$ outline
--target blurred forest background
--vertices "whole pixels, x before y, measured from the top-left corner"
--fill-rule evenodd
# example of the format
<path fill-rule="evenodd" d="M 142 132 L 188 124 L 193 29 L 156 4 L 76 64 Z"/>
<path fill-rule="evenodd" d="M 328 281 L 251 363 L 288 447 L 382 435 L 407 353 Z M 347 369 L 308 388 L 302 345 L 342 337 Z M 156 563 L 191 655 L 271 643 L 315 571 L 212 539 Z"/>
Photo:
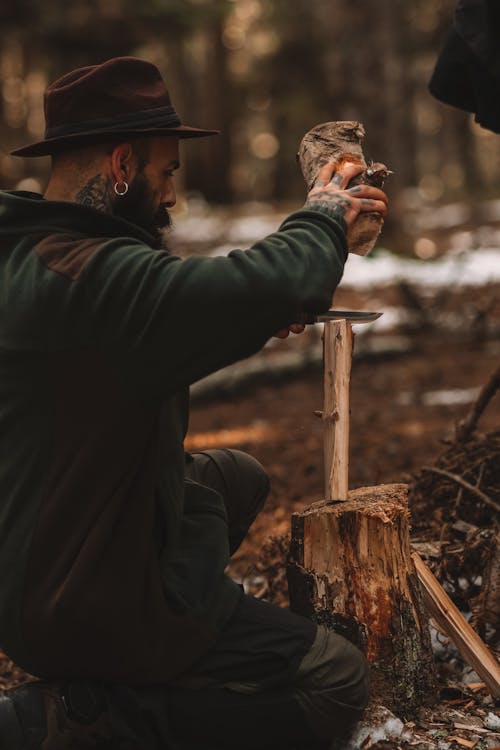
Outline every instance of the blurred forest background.
<path fill-rule="evenodd" d="M 471 116 L 435 102 L 426 87 L 439 50 L 450 24 L 456 0 L 292 0 L 41 0 L 18 0 L 0 5 L 2 37 L 0 44 L 1 103 L 0 140 L 0 175 L 2 187 L 36 189 L 43 186 L 49 159 L 24 160 L 8 157 L 9 149 L 40 138 L 44 129 L 42 94 L 47 83 L 70 69 L 121 55 L 140 55 L 156 63 L 164 74 L 175 105 L 184 121 L 196 125 L 221 128 L 221 137 L 188 144 L 182 182 L 210 203 L 281 202 L 303 200 L 304 188 L 295 157 L 300 138 L 314 125 L 328 120 L 355 119 L 362 121 L 367 131 L 365 156 L 385 162 L 395 171 L 388 187 L 392 200 L 391 223 L 414 201 L 430 203 L 466 197 L 479 198 L 493 197 L 500 178 L 500 138 L 476 126 Z"/>

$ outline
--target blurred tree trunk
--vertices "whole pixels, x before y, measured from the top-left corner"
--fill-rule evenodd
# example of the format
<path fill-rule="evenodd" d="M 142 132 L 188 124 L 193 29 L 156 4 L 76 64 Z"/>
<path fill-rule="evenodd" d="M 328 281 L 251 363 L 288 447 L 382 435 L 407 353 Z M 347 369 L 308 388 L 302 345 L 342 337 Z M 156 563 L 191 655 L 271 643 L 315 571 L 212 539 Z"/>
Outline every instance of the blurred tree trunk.
<path fill-rule="evenodd" d="M 273 14 L 270 20 L 273 28 L 279 31 L 279 47 L 276 53 L 265 61 L 265 71 L 261 68 L 259 87 L 265 79 L 273 105 L 271 127 L 281 143 L 272 177 L 274 195 L 279 198 L 294 196 L 304 190 L 304 183 L 295 158 L 302 137 L 313 127 L 326 119 L 335 119 L 326 115 L 324 68 L 322 61 L 323 42 L 321 26 L 314 11 L 315 0 L 294 0 L 292 13 L 289 0 L 274 0 L 272 4 Z"/>
<path fill-rule="evenodd" d="M 199 143 L 193 142 L 189 144 L 189 157 L 186 162 L 186 173 L 187 187 L 201 191 L 207 200 L 217 203 L 231 202 L 232 194 L 230 180 L 231 156 L 231 132 L 232 110 L 231 80 L 228 72 L 227 51 L 222 40 L 224 18 L 217 14 L 199 37 L 198 41 L 203 58 L 203 65 L 198 65 L 193 69 L 186 99 L 187 109 L 183 118 L 196 126 L 222 130 L 218 136 L 211 136 L 208 141 L 204 139 Z"/>
<path fill-rule="evenodd" d="M 479 166 L 476 151 L 476 141 L 470 126 L 470 114 L 444 105 L 440 110 L 442 117 L 442 125 L 439 135 L 440 147 L 443 160 L 446 164 L 458 164 L 463 171 L 464 187 L 467 189 L 480 187 L 484 182 Z"/>
<path fill-rule="evenodd" d="M 395 173 L 390 184 L 397 187 L 416 183 L 417 179 L 416 156 L 417 152 L 416 121 L 414 106 L 415 84 L 413 69 L 414 44 L 405 0 L 394 0 L 390 3 L 380 3 L 375 0 L 368 0 L 361 6 L 346 0 L 333 5 L 320 3 L 319 18 L 323 19 L 325 31 L 331 40 L 325 54 L 327 94 L 332 119 L 354 119 L 363 122 L 367 133 L 365 150 L 368 157 L 388 163 Z M 371 18 L 368 30 L 367 18 Z"/>
<path fill-rule="evenodd" d="M 455 152 L 460 160 L 461 165 L 464 170 L 465 184 L 466 188 L 475 188 L 484 185 L 484 180 L 480 170 L 476 153 L 476 141 L 470 126 L 471 114 L 457 110 L 453 112 L 452 127 L 454 132 L 456 148 Z"/>
<path fill-rule="evenodd" d="M 382 157 L 390 160 L 394 174 L 391 180 L 396 188 L 417 184 L 417 134 L 415 106 L 414 47 L 412 28 L 408 16 L 408 4 L 406 0 L 394 0 L 390 3 L 376 3 L 372 0 L 374 14 L 378 13 L 378 21 L 374 38 L 375 49 L 373 51 L 375 57 L 378 48 L 381 54 L 384 108 L 385 109 L 384 128 L 377 133 L 378 142 L 382 155 L 390 146 L 391 154 Z"/>

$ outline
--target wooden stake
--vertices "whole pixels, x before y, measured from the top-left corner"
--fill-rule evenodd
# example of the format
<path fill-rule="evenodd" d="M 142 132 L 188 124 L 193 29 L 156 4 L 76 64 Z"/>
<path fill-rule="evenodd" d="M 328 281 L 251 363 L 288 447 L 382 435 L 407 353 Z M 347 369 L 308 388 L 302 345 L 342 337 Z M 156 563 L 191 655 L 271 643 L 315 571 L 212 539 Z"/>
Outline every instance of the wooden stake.
<path fill-rule="evenodd" d="M 481 639 L 465 619 L 429 569 L 417 553 L 413 551 L 412 556 L 415 565 L 427 608 L 439 627 L 451 639 L 466 662 L 475 669 L 477 673 L 484 681 L 493 696 L 500 697 L 500 665 Z"/>
<path fill-rule="evenodd" d="M 346 501 L 348 496 L 349 438 L 349 393 L 353 343 L 352 325 L 346 320 L 327 321 L 324 326 L 324 407 L 322 416 L 324 428 L 325 497 L 327 501 Z"/>

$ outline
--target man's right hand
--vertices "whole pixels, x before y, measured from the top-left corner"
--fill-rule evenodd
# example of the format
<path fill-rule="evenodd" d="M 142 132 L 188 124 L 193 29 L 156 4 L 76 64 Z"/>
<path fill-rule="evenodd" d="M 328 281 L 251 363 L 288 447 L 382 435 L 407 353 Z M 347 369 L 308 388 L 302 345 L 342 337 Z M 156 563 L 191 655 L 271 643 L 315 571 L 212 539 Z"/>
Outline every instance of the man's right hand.
<path fill-rule="evenodd" d="M 329 163 L 321 168 L 316 179 L 313 187 L 308 195 L 304 208 L 326 207 L 333 211 L 345 221 L 348 227 L 353 224 L 360 212 L 376 212 L 385 217 L 387 210 L 387 195 L 380 189 L 369 185 L 361 184 L 350 188 L 346 187 L 354 177 L 364 171 L 364 167 L 359 164 L 346 162 L 339 168 L 337 163 Z"/>

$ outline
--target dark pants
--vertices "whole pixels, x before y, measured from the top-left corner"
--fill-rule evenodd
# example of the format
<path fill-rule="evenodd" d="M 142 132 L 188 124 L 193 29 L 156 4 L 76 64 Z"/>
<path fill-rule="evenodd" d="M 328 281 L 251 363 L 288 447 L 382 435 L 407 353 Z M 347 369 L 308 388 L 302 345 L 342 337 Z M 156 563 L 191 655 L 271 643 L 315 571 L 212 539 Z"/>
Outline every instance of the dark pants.
<path fill-rule="evenodd" d="M 362 654 L 344 638 L 286 610 L 244 595 L 239 606 L 212 649 L 168 690 L 167 702 L 172 730 L 183 750 L 265 749 L 316 748 L 329 747 L 330 740 L 343 734 L 359 719 L 367 700 L 366 667 Z M 213 450 L 187 456 L 186 472 L 189 477 L 221 492 L 228 514 L 231 554 L 237 549 L 264 503 L 270 487 L 267 476 L 258 461 L 237 450 Z"/>
<path fill-rule="evenodd" d="M 284 609 L 243 595 L 239 606 L 210 651 L 174 683 L 167 686 L 141 689 L 115 685 L 105 687 L 114 733 L 128 742 L 127 747 L 155 750 L 318 750 L 330 747 L 331 740 L 345 734 L 360 717 L 367 700 L 366 671 L 364 658 L 358 650 L 342 637 Z M 269 486 L 267 476 L 258 462 L 240 451 L 212 450 L 186 457 L 186 472 L 189 477 L 220 492 L 227 506 L 231 552 L 237 549 L 253 520 L 264 504 Z"/>

